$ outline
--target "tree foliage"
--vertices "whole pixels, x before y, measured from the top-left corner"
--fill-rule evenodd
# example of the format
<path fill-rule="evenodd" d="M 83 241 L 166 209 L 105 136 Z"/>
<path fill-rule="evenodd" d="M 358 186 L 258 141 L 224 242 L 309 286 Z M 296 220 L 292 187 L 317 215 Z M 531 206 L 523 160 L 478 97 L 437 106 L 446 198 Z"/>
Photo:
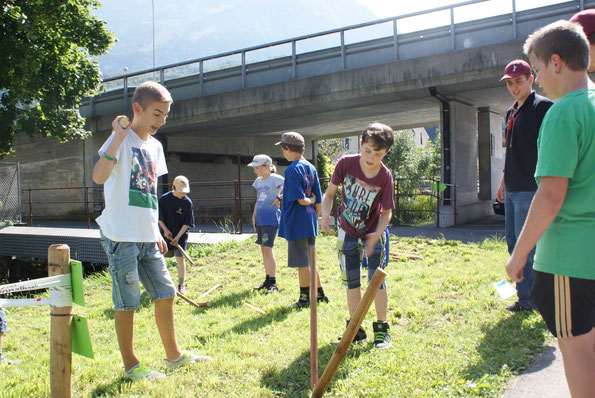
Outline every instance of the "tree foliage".
<path fill-rule="evenodd" d="M 47 137 L 54 137 L 60 141 L 76 138 L 83 138 L 89 134 L 84 128 L 85 121 L 78 111 L 78 106 L 83 97 L 96 94 L 101 82 L 101 76 L 98 63 L 92 58 L 106 53 L 113 41 L 113 35 L 105 28 L 105 22 L 90 14 L 91 10 L 99 8 L 99 2 L 94 0 L 0 0 L 0 52 L 2 59 L 0 66 L 0 158 L 11 153 L 15 135 L 23 133 L 30 135 L 37 134 Z"/>

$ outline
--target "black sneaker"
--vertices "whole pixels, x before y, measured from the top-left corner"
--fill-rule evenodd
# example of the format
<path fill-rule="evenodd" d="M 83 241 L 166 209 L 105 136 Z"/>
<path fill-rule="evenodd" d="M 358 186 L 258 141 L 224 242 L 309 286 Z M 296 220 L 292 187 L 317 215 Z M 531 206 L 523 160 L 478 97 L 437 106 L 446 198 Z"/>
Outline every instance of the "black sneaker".
<path fill-rule="evenodd" d="M 365 331 L 362 327 L 360 327 L 355 336 L 352 342 L 352 343 L 356 343 L 360 342 L 368 340 L 367 339 L 367 335 Z M 340 340 L 341 342 L 341 337 L 333 341 L 334 344 L 339 344 Z M 346 326 L 348 326 L 350 321 L 351 320 L 346 320 Z"/>
<path fill-rule="evenodd" d="M 532 311 L 532 309 L 527 307 L 522 306 L 519 302 L 515 302 L 514 304 L 504 307 L 509 311 L 513 312 Z"/>
<path fill-rule="evenodd" d="M 375 347 L 381 349 L 385 349 L 391 347 L 391 339 L 388 322 L 373 322 L 374 338 L 374 343 Z"/>
<path fill-rule="evenodd" d="M 259 285 L 253 288 L 254 291 L 258 291 L 266 289 L 268 289 L 268 287 L 270 283 L 268 279 L 267 279 Z"/>
<path fill-rule="evenodd" d="M 317 302 L 320 303 L 329 303 L 329 300 L 327 296 L 323 294 L 324 295 L 318 295 L 317 298 Z"/>
<path fill-rule="evenodd" d="M 291 305 L 291 307 L 299 309 L 301 309 L 309 307 L 310 302 L 309 299 L 300 298 L 299 300 Z"/>
<path fill-rule="evenodd" d="M 266 294 L 269 294 L 274 292 L 278 292 L 279 290 L 277 285 L 275 284 L 277 283 L 272 283 L 267 286 Z"/>

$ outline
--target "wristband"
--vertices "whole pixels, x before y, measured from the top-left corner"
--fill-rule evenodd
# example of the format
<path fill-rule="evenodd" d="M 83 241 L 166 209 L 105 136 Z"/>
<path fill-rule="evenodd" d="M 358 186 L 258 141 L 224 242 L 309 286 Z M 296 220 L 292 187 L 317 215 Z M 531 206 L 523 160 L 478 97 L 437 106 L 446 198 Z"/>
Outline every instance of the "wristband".
<path fill-rule="evenodd" d="M 115 158 L 107 156 L 105 153 L 106 152 L 100 152 L 101 156 L 110 161 L 115 161 Z"/>
<path fill-rule="evenodd" d="M 277 196 L 276 198 L 280 203 L 282 201 L 282 197 L 281 196 Z"/>

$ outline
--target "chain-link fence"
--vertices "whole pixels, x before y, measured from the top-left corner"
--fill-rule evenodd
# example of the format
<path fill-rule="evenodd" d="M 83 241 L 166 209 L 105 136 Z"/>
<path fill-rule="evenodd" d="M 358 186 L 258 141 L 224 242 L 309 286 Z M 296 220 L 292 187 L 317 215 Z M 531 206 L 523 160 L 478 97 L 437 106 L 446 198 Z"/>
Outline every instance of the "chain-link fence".
<path fill-rule="evenodd" d="M 20 192 L 19 169 L 18 163 L 0 163 L 0 226 L 6 222 L 17 223 L 21 223 L 21 201 Z"/>

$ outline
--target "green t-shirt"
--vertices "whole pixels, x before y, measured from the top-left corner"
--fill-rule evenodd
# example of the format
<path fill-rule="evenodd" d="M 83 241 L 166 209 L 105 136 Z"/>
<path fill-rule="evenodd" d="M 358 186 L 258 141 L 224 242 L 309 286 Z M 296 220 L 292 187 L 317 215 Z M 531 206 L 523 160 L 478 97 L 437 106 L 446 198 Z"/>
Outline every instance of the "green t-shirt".
<path fill-rule="evenodd" d="M 534 262 L 534 269 L 544 272 L 586 279 L 595 280 L 595 89 L 587 89 L 568 93 L 549 109 L 542 123 L 537 144 L 538 148 L 538 158 L 535 175 L 537 183 L 542 176 L 568 177 L 568 190 L 563 204 L 557 216 L 538 242 Z"/>

